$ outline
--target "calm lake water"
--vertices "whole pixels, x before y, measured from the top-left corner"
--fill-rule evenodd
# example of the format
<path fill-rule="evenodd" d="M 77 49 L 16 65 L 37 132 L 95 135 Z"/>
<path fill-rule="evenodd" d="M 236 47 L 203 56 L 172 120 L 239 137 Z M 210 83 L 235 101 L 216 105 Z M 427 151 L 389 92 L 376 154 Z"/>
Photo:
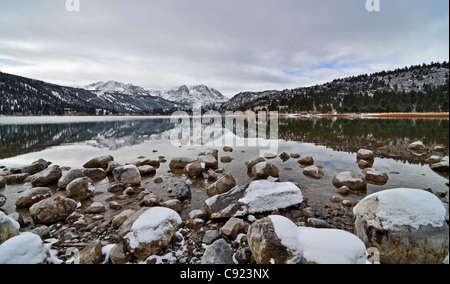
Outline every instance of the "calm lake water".
<path fill-rule="evenodd" d="M 424 160 L 433 155 L 444 156 L 449 155 L 449 120 L 423 120 L 319 119 L 280 118 L 278 126 L 278 139 L 264 142 L 276 142 L 278 156 L 281 152 L 298 153 L 302 156 L 313 156 L 316 165 L 321 165 L 326 176 L 319 180 L 312 179 L 303 175 L 301 166 L 297 163 L 298 159 L 283 161 L 278 157 L 270 161 L 280 168 L 280 179 L 297 183 L 311 204 L 322 204 L 328 202 L 329 197 L 337 194 L 331 179 L 337 174 L 344 171 L 360 172 L 356 159 L 356 152 L 362 148 L 374 151 L 376 158 L 373 167 L 388 174 L 390 180 L 383 186 L 369 184 L 367 191 L 361 192 L 353 192 L 345 198 L 353 201 L 362 199 L 365 195 L 385 189 L 398 187 L 429 188 L 436 192 L 448 192 L 448 174 L 439 174 L 432 171 Z M 118 163 L 136 162 L 142 156 L 152 160 L 164 155 L 167 160 L 157 171 L 156 176 L 143 179 L 142 186 L 150 189 L 164 197 L 169 189 L 187 180 L 182 172 L 176 173 L 169 173 L 168 164 L 173 157 L 183 157 L 194 158 L 208 147 L 199 145 L 177 145 L 171 142 L 170 137 L 180 137 L 180 130 L 187 127 L 190 134 L 196 132 L 188 126 L 179 124 L 181 120 L 174 120 L 164 117 L 0 117 L 0 165 L 8 168 L 29 164 L 41 158 L 64 167 L 81 168 L 83 164 L 92 158 L 103 155 L 112 155 Z M 231 153 L 223 151 L 223 147 L 212 147 L 219 150 L 219 168 L 223 168 L 225 173 L 231 173 L 239 183 L 250 181 L 245 162 L 259 156 L 261 147 L 254 147 L 248 138 L 252 134 L 248 131 L 239 131 L 224 123 L 225 136 L 231 135 L 233 139 L 246 143 L 229 145 L 235 150 Z M 207 197 L 205 187 L 212 183 L 204 179 L 194 179 L 193 198 L 190 209 L 203 208 L 203 202 Z M 32 184 L 8 186 L 0 192 L 12 200 L 22 191 Z M 430 150 L 422 155 L 413 154 L 406 149 L 409 144 L 421 140 Z M 97 200 L 106 200 L 110 194 L 106 192 L 108 180 L 96 182 Z M 234 159 L 231 163 L 220 163 L 220 157 L 226 155 Z M 164 183 L 154 184 L 153 179 L 160 176 L 164 177 Z M 10 211 L 14 210 L 13 202 L 9 202 L 3 209 Z M 437 153 L 433 150 L 435 146 L 442 146 L 446 151 Z M 221 131 L 221 123 L 214 126 Z"/>

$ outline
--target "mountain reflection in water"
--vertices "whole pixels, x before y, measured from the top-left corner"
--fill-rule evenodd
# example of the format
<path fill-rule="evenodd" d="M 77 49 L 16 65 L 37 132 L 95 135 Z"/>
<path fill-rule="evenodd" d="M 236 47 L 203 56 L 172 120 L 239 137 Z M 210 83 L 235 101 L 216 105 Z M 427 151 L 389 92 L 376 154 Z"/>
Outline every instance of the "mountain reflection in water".
<path fill-rule="evenodd" d="M 421 141 L 431 149 L 435 146 L 443 146 L 447 156 L 449 147 L 449 120 L 424 120 L 406 119 L 382 120 L 358 119 L 354 120 L 342 119 L 315 119 L 279 118 L 279 139 L 314 144 L 328 147 L 334 150 L 354 153 L 363 148 L 373 150 L 378 156 L 420 164 L 424 159 L 407 150 L 407 146 L 414 141 Z M 128 146 L 137 145 L 150 140 L 170 139 L 171 131 L 176 131 L 177 123 L 171 123 L 170 118 L 163 118 L 135 119 L 131 117 L 126 119 L 107 121 L 29 124 L 0 124 L 0 160 L 39 151 L 55 146 L 79 142 L 85 142 L 89 145 L 114 150 Z M 245 132 L 246 137 L 252 134 Z M 229 129 L 235 133 L 236 129 Z M 32 116 L 28 120 L 33 121 Z"/>

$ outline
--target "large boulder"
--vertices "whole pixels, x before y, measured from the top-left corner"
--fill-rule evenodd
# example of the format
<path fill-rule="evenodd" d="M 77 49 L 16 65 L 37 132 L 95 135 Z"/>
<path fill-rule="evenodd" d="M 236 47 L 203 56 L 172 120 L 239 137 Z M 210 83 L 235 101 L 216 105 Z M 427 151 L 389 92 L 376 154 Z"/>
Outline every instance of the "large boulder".
<path fill-rule="evenodd" d="M 130 217 L 121 227 L 119 230 L 119 234 L 122 234 L 124 242 L 127 247 L 129 252 L 133 254 L 136 258 L 143 260 L 147 258 L 152 254 L 156 254 L 169 245 L 182 222 L 182 220 L 178 213 L 171 209 L 160 207 L 153 207 L 143 212 L 139 210 L 136 214 L 140 215 L 136 218 Z M 128 221 L 136 219 L 133 223 Z"/>
<path fill-rule="evenodd" d="M 74 200 L 82 201 L 87 199 L 93 196 L 95 188 L 91 179 L 87 177 L 81 177 L 83 178 L 78 178 L 69 183 L 66 188 L 66 196 L 69 198 L 76 199 Z"/>
<path fill-rule="evenodd" d="M 57 183 L 58 181 L 62 176 L 62 171 L 59 166 L 52 166 L 36 174 L 31 177 L 31 184 L 35 187 L 41 187 Z"/>
<path fill-rule="evenodd" d="M 257 264 L 300 264 L 305 263 L 328 264 L 365 264 L 367 260 L 366 246 L 354 235 L 345 231 L 332 229 L 321 229 L 302 227 L 298 227 L 290 220 L 282 216 L 270 216 L 253 223 L 249 229 L 247 236 L 249 247 L 252 252 Z"/>
<path fill-rule="evenodd" d="M 386 190 L 367 196 L 353 209 L 356 217 L 355 226 L 355 231 L 359 238 L 369 247 L 373 247 L 379 251 L 381 263 L 392 264 L 404 264 L 441 263 L 448 254 L 449 244 L 449 228 L 446 222 L 446 209 L 442 202 L 434 195 L 423 190 L 415 189 L 400 188 L 398 189 Z"/>
<path fill-rule="evenodd" d="M 1 244 L 11 238 L 17 236 L 20 232 L 19 233 L 20 226 L 18 222 L 17 222 L 13 219 L 7 216 L 1 211 L 0 212 L 0 244 Z"/>
<path fill-rule="evenodd" d="M 15 203 L 16 207 L 21 208 L 28 208 L 32 206 L 34 204 L 44 199 L 51 197 L 51 192 L 50 188 L 44 187 L 37 187 L 24 192 L 19 196 Z"/>
<path fill-rule="evenodd" d="M 30 207 L 29 211 L 33 220 L 35 224 L 52 224 L 64 219 L 74 212 L 77 207 L 77 202 L 73 200 L 68 198 L 56 197 L 52 197 L 43 200 L 37 203 Z"/>
<path fill-rule="evenodd" d="M 116 181 L 120 183 L 131 185 L 139 185 L 141 182 L 141 176 L 139 171 L 137 167 L 133 165 L 127 165 L 125 166 L 120 166 L 114 169 L 113 174 Z"/>
<path fill-rule="evenodd" d="M 212 219 L 217 219 L 233 217 L 244 216 L 249 214 L 260 213 L 288 207 L 299 204 L 303 202 L 303 196 L 301 191 L 297 186 L 290 182 L 280 183 L 273 183 L 265 180 L 261 180 L 236 187 L 225 193 L 213 196 L 205 201 L 205 210 Z"/>
<path fill-rule="evenodd" d="M 219 194 L 221 194 L 227 192 L 236 186 L 236 181 L 234 177 L 230 174 L 227 174 L 218 180 L 207 189 L 207 192 L 209 196 L 213 196 Z"/>
<path fill-rule="evenodd" d="M 108 167 L 109 162 L 115 161 L 114 160 L 114 158 L 110 155 L 104 155 L 106 156 L 102 156 L 94 158 L 89 161 L 82 166 L 85 168 L 100 168 L 107 169 Z"/>
<path fill-rule="evenodd" d="M 366 190 L 367 186 L 367 182 L 365 178 L 355 173 L 348 171 L 340 173 L 334 177 L 332 182 L 336 187 L 340 188 L 344 186 L 348 186 L 350 190 Z"/>
<path fill-rule="evenodd" d="M 256 180 L 262 179 L 266 179 L 270 176 L 275 177 L 279 177 L 279 169 L 271 163 L 269 162 L 263 162 L 256 164 L 252 169 L 252 174 Z"/>

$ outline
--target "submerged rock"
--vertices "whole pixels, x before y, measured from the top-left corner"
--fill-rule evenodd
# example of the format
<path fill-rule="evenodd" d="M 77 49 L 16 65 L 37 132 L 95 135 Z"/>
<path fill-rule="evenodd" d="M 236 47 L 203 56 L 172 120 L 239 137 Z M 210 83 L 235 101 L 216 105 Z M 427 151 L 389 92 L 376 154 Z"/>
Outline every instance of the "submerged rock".
<path fill-rule="evenodd" d="M 351 172 L 347 171 L 349 172 L 343 172 L 337 175 L 333 178 L 333 183 L 336 187 L 340 188 L 341 187 L 346 186 L 351 190 L 366 190 L 367 186 L 367 182 L 365 178 L 355 173 Z"/>
<path fill-rule="evenodd" d="M 263 162 L 256 164 L 252 169 L 252 174 L 256 180 L 262 179 L 266 179 L 270 176 L 275 177 L 279 177 L 279 169 L 275 166 L 272 164 L 268 162 Z"/>
<path fill-rule="evenodd" d="M 356 217 L 355 226 L 355 231 L 357 235 L 367 246 L 376 248 L 380 254 L 380 262 L 387 264 L 440 264 L 448 254 L 449 244 L 449 228 L 446 222 L 446 210 L 442 202 L 434 195 L 423 190 L 399 188 L 399 189 L 386 190 L 367 196 L 353 209 Z"/>
<path fill-rule="evenodd" d="M 307 156 L 303 158 L 298 161 L 299 164 L 304 165 L 312 165 L 314 164 L 314 160 L 313 157 L 309 156 Z"/>
<path fill-rule="evenodd" d="M 305 168 L 303 172 L 304 175 L 317 179 L 322 179 L 320 178 L 324 177 L 324 174 L 322 170 L 316 166 L 309 166 Z"/>

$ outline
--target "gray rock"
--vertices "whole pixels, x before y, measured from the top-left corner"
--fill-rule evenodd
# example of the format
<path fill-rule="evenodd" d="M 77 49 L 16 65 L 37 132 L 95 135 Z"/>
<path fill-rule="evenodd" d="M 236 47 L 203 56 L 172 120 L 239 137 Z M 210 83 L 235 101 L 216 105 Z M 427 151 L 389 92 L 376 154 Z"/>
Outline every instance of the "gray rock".
<path fill-rule="evenodd" d="M 215 230 L 208 230 L 205 234 L 202 241 L 204 244 L 209 245 L 211 244 L 220 238 L 220 236 L 219 231 Z"/>
<path fill-rule="evenodd" d="M 31 206 L 29 210 L 32 218 L 35 224 L 50 224 L 55 223 L 66 218 L 75 210 L 77 206 L 77 202 L 73 200 L 68 198 L 56 197 L 52 197 L 43 200 Z"/>
<path fill-rule="evenodd" d="M 20 168 L 15 168 L 11 169 L 11 172 L 16 174 L 23 173 L 27 173 L 31 175 L 33 175 L 44 170 L 48 167 L 48 162 L 42 159 L 39 160 L 34 162 L 30 165 L 24 166 Z"/>
<path fill-rule="evenodd" d="M 300 189 L 295 185 L 289 182 L 283 183 L 273 183 L 263 180 L 262 180 L 238 186 L 225 193 L 213 196 L 205 201 L 205 210 L 212 219 L 218 219 L 243 216 L 255 213 L 260 213 L 288 207 L 299 204 L 303 202 L 303 196 Z"/>
<path fill-rule="evenodd" d="M 300 264 L 304 261 L 302 257 L 298 257 L 287 249 L 282 243 L 276 233 L 272 220 L 268 217 L 255 221 L 250 227 L 247 236 L 249 247 L 254 257 L 257 264 L 285 264 L 289 263 L 294 264 Z"/>
<path fill-rule="evenodd" d="M 275 177 L 279 177 L 279 169 L 275 166 L 272 164 L 268 162 L 263 162 L 256 164 L 252 169 L 252 174 L 256 180 L 262 179 L 266 179 L 270 176 Z"/>
<path fill-rule="evenodd" d="M 365 171 L 362 172 L 365 173 L 365 178 L 367 182 L 370 182 L 378 185 L 382 185 L 386 184 L 389 179 L 388 175 L 385 173 L 372 168 L 371 168 L 363 170 Z"/>
<path fill-rule="evenodd" d="M 259 158 L 256 158 L 250 161 L 248 161 L 245 163 L 249 171 L 251 171 L 254 166 L 262 162 L 263 162 L 267 161 L 263 158 L 261 157 L 257 157 Z"/>
<path fill-rule="evenodd" d="M 23 173 L 21 174 L 15 174 L 7 176 L 4 176 L 3 179 L 8 185 L 17 184 L 23 183 L 27 177 L 28 178 L 31 175 L 27 173 Z"/>
<path fill-rule="evenodd" d="M 5 204 L 7 200 L 6 196 L 5 196 L 2 194 L 0 194 L 0 207 L 1 207 Z"/>
<path fill-rule="evenodd" d="M 184 185 L 179 186 L 176 191 L 176 198 L 180 200 L 181 201 L 190 200 L 192 197 L 191 189 L 189 188 L 192 187 L 188 184 L 184 184 Z"/>
<path fill-rule="evenodd" d="M 230 218 L 226 223 L 221 229 L 221 232 L 226 236 L 234 240 L 237 236 L 239 233 L 243 232 L 245 225 L 244 221 L 242 219 L 236 218 Z"/>
<path fill-rule="evenodd" d="M 120 183 L 131 185 L 140 185 L 141 181 L 141 176 L 137 167 L 133 165 L 129 165 L 125 166 L 121 166 L 114 169 L 113 174 L 116 181 Z"/>
<path fill-rule="evenodd" d="M 184 169 L 185 174 L 189 177 L 191 178 L 202 177 L 203 171 L 202 163 L 198 161 L 195 161 L 195 162 L 187 164 L 185 168 Z"/>
<path fill-rule="evenodd" d="M 355 173 L 351 172 L 347 171 L 349 172 L 343 172 L 337 175 L 333 178 L 333 183 L 336 187 L 340 188 L 341 187 L 346 186 L 351 190 L 365 190 L 367 187 L 367 182 L 365 178 Z"/>
<path fill-rule="evenodd" d="M 89 161 L 82 166 L 85 168 L 98 168 L 107 169 L 108 167 L 109 162 L 115 161 L 114 160 L 114 158 L 110 155 L 104 155 L 106 156 L 102 156 L 94 158 Z"/>
<path fill-rule="evenodd" d="M 82 170 L 83 174 L 91 179 L 95 181 L 98 181 L 103 179 L 106 178 L 107 175 L 104 169 L 100 168 L 87 168 Z"/>
<path fill-rule="evenodd" d="M 95 188 L 91 179 L 87 177 L 81 177 L 83 178 L 78 178 L 69 183 L 66 188 L 66 195 L 68 198 L 72 198 L 76 200 L 81 201 L 85 200 L 93 196 Z"/>
<path fill-rule="evenodd" d="M 224 193 L 230 190 L 236 186 L 236 181 L 234 177 L 230 174 L 227 174 L 218 180 L 208 188 L 207 187 L 207 192 L 209 196 L 213 196 L 215 195 Z"/>
<path fill-rule="evenodd" d="M 175 170 L 179 169 L 183 170 L 186 166 L 187 165 L 195 161 L 189 158 L 179 157 L 176 158 L 173 158 L 169 164 L 169 167 L 171 170 Z"/>
<path fill-rule="evenodd" d="M 19 232 L 20 227 L 18 223 L 14 220 L 11 218 L 7 216 L 1 211 L 0 212 L 0 244 L 1 244 L 7 240 L 20 234 L 20 230 Z"/>
<path fill-rule="evenodd" d="M 129 218 L 136 213 L 135 211 L 131 209 L 128 209 L 123 211 L 116 216 L 114 218 L 112 221 L 112 225 L 115 227 L 119 227 Z"/>
<path fill-rule="evenodd" d="M 15 203 L 16 207 L 21 208 L 28 208 L 32 206 L 34 204 L 44 199 L 51 197 L 51 192 L 50 188 L 44 187 L 37 187 L 24 192 L 19 196 Z"/>
<path fill-rule="evenodd" d="M 311 156 L 307 156 L 303 158 L 298 161 L 299 164 L 306 165 L 312 165 L 314 164 L 314 160 Z"/>
<path fill-rule="evenodd" d="M 84 213 L 89 214 L 95 214 L 104 213 L 106 210 L 105 206 L 102 203 L 98 202 L 94 202 L 88 207 Z"/>
<path fill-rule="evenodd" d="M 168 208 L 158 207 L 154 207 L 144 211 L 140 210 L 131 217 L 125 221 L 119 229 L 119 234 L 123 239 L 128 251 L 136 257 L 141 260 L 148 258 L 151 254 L 156 254 L 169 245 L 182 222 L 181 217 L 174 211 Z"/>
<path fill-rule="evenodd" d="M 35 187 L 41 187 L 57 183 L 58 181 L 62 176 L 62 170 L 57 166 L 52 166 L 36 174 L 31 177 L 31 184 Z"/>
<path fill-rule="evenodd" d="M 180 200 L 176 199 L 170 199 L 172 200 L 168 200 L 161 203 L 161 206 L 164 207 L 169 208 L 179 213 L 180 212 L 182 211 L 182 208 Z"/>
<path fill-rule="evenodd" d="M 362 159 L 361 158 L 358 162 L 358 166 L 363 169 L 365 168 L 369 168 L 373 166 L 373 161 L 369 161 Z"/>
<path fill-rule="evenodd" d="M 408 149 L 409 150 L 414 153 L 423 153 L 428 151 L 428 149 L 421 141 L 417 141 L 413 143 L 412 143 L 407 147 Z"/>
<path fill-rule="evenodd" d="M 219 239 L 206 249 L 203 256 L 202 255 L 201 264 L 233 264 L 233 259 L 232 261 L 233 253 L 233 252 L 230 247 L 225 240 L 221 239 Z"/>
<path fill-rule="evenodd" d="M 357 160 L 361 160 L 362 159 L 368 161 L 374 161 L 375 157 L 374 153 L 370 150 L 364 149 L 360 149 L 357 153 Z"/>
<path fill-rule="evenodd" d="M 63 175 L 59 180 L 57 184 L 58 188 L 65 190 L 68 184 L 74 180 L 78 178 L 80 178 L 85 177 L 85 176 L 82 170 L 78 169 L 73 169 L 68 172 L 69 173 L 63 174 Z"/>
<path fill-rule="evenodd" d="M 322 179 L 320 178 L 324 177 L 324 174 L 322 170 L 316 166 L 308 166 L 303 170 L 303 174 L 310 177 L 317 179 Z"/>
<path fill-rule="evenodd" d="M 126 264 L 133 258 L 127 250 L 125 246 L 122 242 L 120 242 L 113 247 L 110 252 L 110 260 L 112 264 Z"/>
<path fill-rule="evenodd" d="M 205 169 L 217 169 L 218 167 L 218 162 L 217 158 L 216 158 L 212 155 L 207 155 L 203 156 L 199 156 L 197 160 L 198 162 L 203 163 L 204 163 L 205 167 Z"/>
<path fill-rule="evenodd" d="M 140 172 L 141 176 L 152 175 L 156 174 L 156 169 L 152 166 L 148 165 L 138 166 L 139 174 Z"/>
<path fill-rule="evenodd" d="M 79 257 L 79 264 L 98 264 L 101 262 L 102 258 L 102 244 L 100 240 L 96 240 L 92 242 L 80 252 Z"/>

